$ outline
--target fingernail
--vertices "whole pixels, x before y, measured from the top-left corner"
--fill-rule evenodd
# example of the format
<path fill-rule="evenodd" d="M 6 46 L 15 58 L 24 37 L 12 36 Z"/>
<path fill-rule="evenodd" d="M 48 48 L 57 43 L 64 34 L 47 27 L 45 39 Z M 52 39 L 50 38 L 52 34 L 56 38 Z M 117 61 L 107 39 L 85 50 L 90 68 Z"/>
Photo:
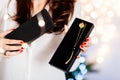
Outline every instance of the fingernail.
<path fill-rule="evenodd" d="M 83 41 L 82 45 L 86 45 L 88 43 L 84 42 Z"/>
<path fill-rule="evenodd" d="M 23 44 L 25 42 L 21 41 L 20 40 L 20 44 Z"/>
<path fill-rule="evenodd" d="M 24 49 L 22 46 L 21 49 L 20 48 L 19 53 L 22 53 Z"/>
<path fill-rule="evenodd" d="M 83 49 L 85 47 L 82 45 L 80 45 L 80 48 Z"/>
<path fill-rule="evenodd" d="M 22 49 L 18 52 L 21 53 L 23 52 L 23 49 Z"/>
<path fill-rule="evenodd" d="M 91 38 L 86 38 L 86 41 L 89 41 L 90 39 Z"/>
<path fill-rule="evenodd" d="M 24 49 L 22 46 L 21 49 Z"/>

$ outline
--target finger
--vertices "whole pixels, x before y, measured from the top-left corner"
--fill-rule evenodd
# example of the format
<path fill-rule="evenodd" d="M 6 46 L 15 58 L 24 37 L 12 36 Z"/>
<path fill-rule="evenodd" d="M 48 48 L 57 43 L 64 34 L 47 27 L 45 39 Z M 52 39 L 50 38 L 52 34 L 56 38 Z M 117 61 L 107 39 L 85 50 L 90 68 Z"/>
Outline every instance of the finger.
<path fill-rule="evenodd" d="M 87 47 L 91 45 L 90 41 L 85 41 L 81 44 L 86 47 Z"/>
<path fill-rule="evenodd" d="M 9 50 L 6 54 L 6 56 L 14 56 L 19 54 L 23 52 L 24 48 L 22 48 L 18 51 L 11 52 Z"/>
<path fill-rule="evenodd" d="M 5 45 L 3 48 L 6 50 L 19 50 L 23 47 L 21 46 L 13 46 Z"/>
<path fill-rule="evenodd" d="M 11 39 L 13 40 L 9 39 L 4 39 L 4 43 L 7 44 L 22 44 L 24 42 L 21 40 L 15 40 Z"/>
<path fill-rule="evenodd" d="M 19 51 L 15 52 L 8 52 L 10 51 L 6 52 L 6 55 L 4 56 L 10 57 L 20 54 Z"/>
<path fill-rule="evenodd" d="M 86 52 L 87 50 L 87 49 L 84 45 L 80 45 L 80 50 L 81 48 L 82 52 Z"/>
<path fill-rule="evenodd" d="M 88 42 L 84 41 L 82 44 L 82 45 L 87 46 Z"/>
<path fill-rule="evenodd" d="M 2 54 L 0 54 L 1 57 L 10 58 L 19 54 L 23 52 L 24 48 L 21 48 L 20 50 L 12 52 L 11 51 L 7 51 Z"/>
<path fill-rule="evenodd" d="M 90 41 L 90 40 L 89 36 L 88 39 L 87 37 L 85 41 Z"/>

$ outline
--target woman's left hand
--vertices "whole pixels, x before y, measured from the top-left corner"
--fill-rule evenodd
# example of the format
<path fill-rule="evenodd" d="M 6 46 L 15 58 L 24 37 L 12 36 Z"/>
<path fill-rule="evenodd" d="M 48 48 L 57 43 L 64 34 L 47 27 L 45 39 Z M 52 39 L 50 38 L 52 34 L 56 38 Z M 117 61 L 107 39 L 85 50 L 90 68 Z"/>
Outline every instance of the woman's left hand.
<path fill-rule="evenodd" d="M 90 38 L 86 38 L 85 42 L 84 40 L 83 43 L 79 46 L 82 51 L 85 52 L 87 51 L 87 47 L 90 46 Z"/>
<path fill-rule="evenodd" d="M 78 47 L 83 51 L 81 52 L 86 52 L 88 47 L 89 47 L 91 43 L 90 42 L 90 38 L 86 38 L 86 40 Z M 78 55 L 77 58 L 80 58 L 80 55 Z"/>

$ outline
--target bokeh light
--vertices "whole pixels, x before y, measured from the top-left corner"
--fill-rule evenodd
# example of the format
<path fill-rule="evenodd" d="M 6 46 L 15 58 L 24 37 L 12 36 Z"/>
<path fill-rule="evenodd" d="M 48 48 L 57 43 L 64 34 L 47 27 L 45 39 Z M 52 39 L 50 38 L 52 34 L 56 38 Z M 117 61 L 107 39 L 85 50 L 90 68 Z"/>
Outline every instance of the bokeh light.
<path fill-rule="evenodd" d="M 114 39 L 116 34 L 116 30 L 117 30 L 115 25 L 112 23 L 112 19 L 115 15 L 119 15 L 120 17 L 120 12 L 118 8 L 120 7 L 120 5 L 118 4 L 120 1 L 120 0 L 117 0 L 117 4 L 114 0 L 79 0 L 81 4 L 81 7 L 82 19 L 89 21 L 94 23 L 94 27 L 95 26 L 93 31 L 91 35 L 91 40 L 92 44 L 99 44 L 100 46 L 100 47 L 95 49 L 98 49 L 95 51 L 98 51 L 94 54 L 96 54 L 96 62 L 99 63 L 103 63 L 105 60 L 106 55 L 109 54 L 109 50 L 111 49 L 111 46 L 109 46 L 110 42 Z M 111 8 L 111 5 L 115 5 L 113 6 Z"/>

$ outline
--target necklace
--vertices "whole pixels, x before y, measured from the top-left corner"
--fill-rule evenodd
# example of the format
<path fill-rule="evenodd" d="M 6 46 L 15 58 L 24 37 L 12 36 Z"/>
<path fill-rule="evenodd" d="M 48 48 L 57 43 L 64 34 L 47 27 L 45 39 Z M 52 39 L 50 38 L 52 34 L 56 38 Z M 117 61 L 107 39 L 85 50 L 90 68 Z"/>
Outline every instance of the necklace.
<path fill-rule="evenodd" d="M 77 36 L 74 46 L 74 47 L 71 54 L 70 58 L 64 63 L 67 64 L 71 61 L 72 58 L 77 45 L 79 42 L 84 31 L 86 26 L 87 25 L 83 23 L 85 22 L 81 22 L 79 25 L 79 29 L 80 28 L 78 33 Z"/>

